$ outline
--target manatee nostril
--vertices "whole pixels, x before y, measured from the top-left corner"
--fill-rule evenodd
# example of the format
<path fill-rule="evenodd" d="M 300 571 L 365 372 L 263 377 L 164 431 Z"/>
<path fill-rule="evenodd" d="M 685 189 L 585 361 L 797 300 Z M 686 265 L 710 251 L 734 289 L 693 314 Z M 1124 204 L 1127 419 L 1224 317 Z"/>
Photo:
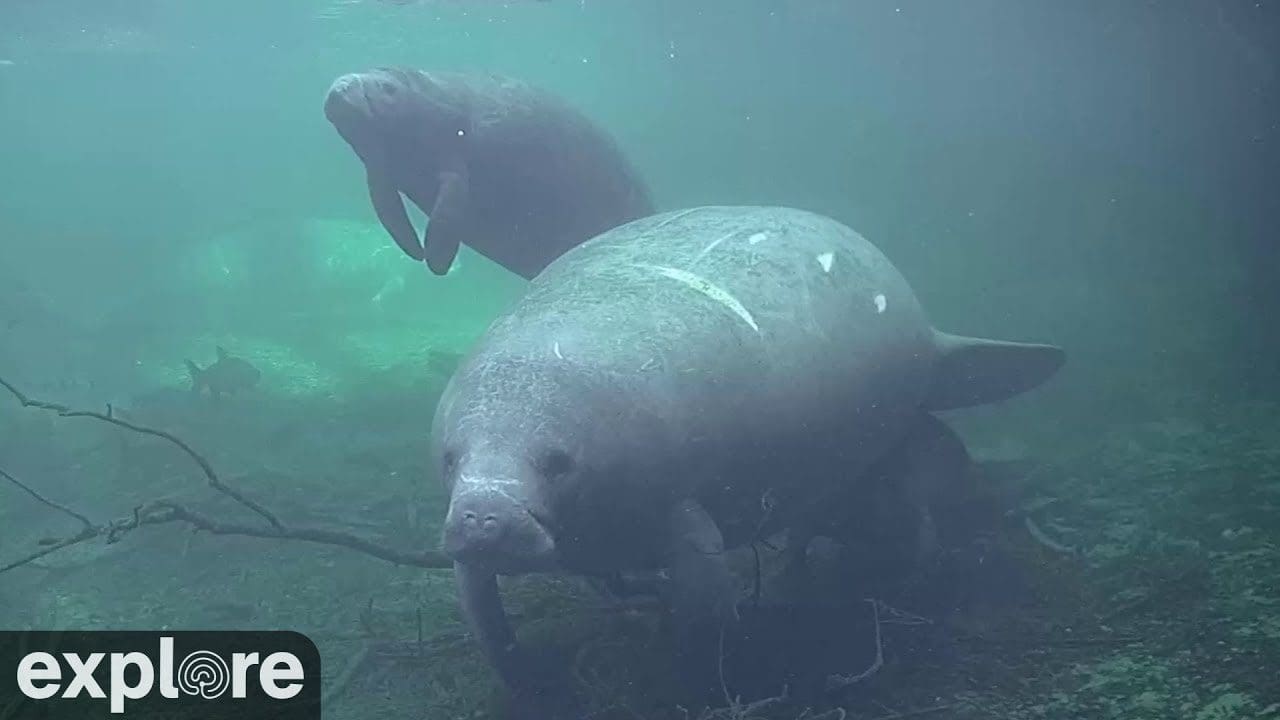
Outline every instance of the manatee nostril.
<path fill-rule="evenodd" d="M 498 524 L 498 517 L 494 514 L 488 514 L 484 519 L 484 523 L 486 528 L 491 529 L 495 528 Z"/>
<path fill-rule="evenodd" d="M 332 84 L 331 92 L 335 94 L 345 93 L 351 89 L 356 83 L 356 77 L 353 75 L 347 75 L 339 78 Z"/>
<path fill-rule="evenodd" d="M 465 511 L 463 514 L 464 521 L 469 522 L 475 522 L 478 518 L 477 512 L 471 511 Z"/>

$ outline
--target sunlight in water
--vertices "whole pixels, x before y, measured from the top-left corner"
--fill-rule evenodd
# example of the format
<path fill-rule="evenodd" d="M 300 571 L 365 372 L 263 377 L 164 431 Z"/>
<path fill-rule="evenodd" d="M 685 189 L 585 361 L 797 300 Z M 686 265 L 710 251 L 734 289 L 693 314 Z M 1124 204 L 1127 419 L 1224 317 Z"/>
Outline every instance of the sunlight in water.
<path fill-rule="evenodd" d="M 306 634 L 325 658 L 302 686 L 318 697 L 256 714 L 324 718 L 565 718 L 837 720 L 848 718 L 1075 718 L 1280 720 L 1280 332 L 1280 242 L 1280 0 L 1154 2 L 753 0 L 0 0 L 0 631 L 0 666 L 0 707 L 63 718 L 62 697 L 9 703 L 17 650 L 49 643 L 63 693 L 85 630 L 281 630 Z M 113 666 L 91 674 L 139 715 L 164 716 L 160 669 L 149 699 Z"/>
<path fill-rule="evenodd" d="M 189 278 L 192 285 L 196 288 L 215 289 L 221 292 L 231 291 L 243 288 L 249 280 L 248 265 L 250 259 L 246 256 L 243 232 L 231 235 L 219 237 L 212 242 L 194 245 L 186 258 L 180 273 Z"/>
<path fill-rule="evenodd" d="M 348 274 L 375 273 L 382 275 L 393 273 L 402 268 L 400 252 L 390 241 L 385 231 L 380 225 L 347 220 L 313 219 L 303 222 L 303 235 L 312 246 L 318 273 L 322 276 L 343 276 Z"/>

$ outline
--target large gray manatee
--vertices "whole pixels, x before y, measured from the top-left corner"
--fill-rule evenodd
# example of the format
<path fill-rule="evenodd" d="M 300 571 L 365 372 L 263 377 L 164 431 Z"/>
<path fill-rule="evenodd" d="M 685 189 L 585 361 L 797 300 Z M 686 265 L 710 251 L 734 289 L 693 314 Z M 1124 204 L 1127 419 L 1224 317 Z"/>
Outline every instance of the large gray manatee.
<path fill-rule="evenodd" d="M 611 137 L 584 115 L 555 95 L 514 79 L 497 75 L 421 71 L 401 68 L 382 68 L 341 76 L 330 86 L 324 106 L 326 116 L 365 165 L 370 198 L 380 222 L 406 255 L 428 264 L 435 274 L 446 274 L 463 243 L 513 272 L 529 279 L 568 249 L 610 228 L 653 212 L 648 189 Z M 402 194 L 429 216 L 428 227 L 421 241 L 404 208 Z"/>
<path fill-rule="evenodd" d="M 611 230 L 568 252 L 535 278 L 520 302 L 494 322 L 447 386 L 434 418 L 432 453 L 452 497 L 443 532 L 444 550 L 454 561 L 463 609 L 477 637 L 510 688 L 520 689 L 528 669 L 502 608 L 495 576 L 542 571 L 592 575 L 663 570 L 669 579 L 672 616 L 688 628 L 724 626 L 736 618 L 737 589 L 723 551 L 787 528 L 808 526 L 827 501 L 858 496 L 847 486 L 905 443 L 935 411 L 1004 400 L 1043 383 L 1065 360 L 1058 347 L 959 337 L 934 330 L 907 282 L 877 248 L 851 229 L 825 216 L 781 207 L 701 207 L 647 217 Z M 930 462 L 899 464 L 928 470 Z"/>

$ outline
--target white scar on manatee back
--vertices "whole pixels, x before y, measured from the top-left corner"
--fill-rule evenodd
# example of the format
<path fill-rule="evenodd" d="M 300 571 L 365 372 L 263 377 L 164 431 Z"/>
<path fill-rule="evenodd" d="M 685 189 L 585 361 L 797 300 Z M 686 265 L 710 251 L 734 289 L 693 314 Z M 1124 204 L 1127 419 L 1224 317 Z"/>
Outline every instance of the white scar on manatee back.
<path fill-rule="evenodd" d="M 655 272 L 691 288 L 727 308 L 754 330 L 757 334 L 761 333 L 758 323 L 748 309 L 728 291 L 691 270 L 640 262 L 634 266 Z M 718 237 L 697 253 L 687 266 L 691 268 L 727 240 L 743 234 L 741 230 L 735 230 Z M 814 258 L 825 273 L 831 273 L 835 260 L 835 252 L 830 251 L 819 254 Z M 676 214 L 660 223 L 649 232 L 654 232 L 697 210 L 693 208 Z M 769 239 L 769 232 L 756 231 L 745 238 L 749 245 L 756 245 Z M 886 299 L 881 293 L 874 296 L 874 304 L 878 314 L 884 314 L 886 307 Z M 557 343 L 555 355 L 560 356 L 559 348 Z"/>
<path fill-rule="evenodd" d="M 646 263 L 638 263 L 635 267 L 651 270 L 685 285 L 708 297 L 727 308 L 740 318 L 758 334 L 761 332 L 758 324 L 748 309 L 732 294 L 703 277 L 688 270 Z M 691 267 L 697 264 L 701 259 L 725 241 L 741 233 L 738 229 L 723 235 L 706 246 L 687 264 Z M 697 212 L 704 208 L 690 208 L 672 215 L 648 231 L 652 233 L 690 214 Z M 748 238 L 749 244 L 755 245 L 768 237 L 766 232 L 756 232 Z"/>
<path fill-rule="evenodd" d="M 737 234 L 735 230 L 722 236 L 711 243 L 698 253 L 689 264 L 691 266 L 695 265 L 703 257 L 723 242 Z"/>
<path fill-rule="evenodd" d="M 760 328 L 751 314 L 732 294 L 703 277 L 689 271 L 660 265 L 646 264 L 640 264 L 636 266 L 653 271 L 664 276 L 680 282 L 719 303 L 729 309 L 751 327 L 755 332 L 760 333 Z"/>

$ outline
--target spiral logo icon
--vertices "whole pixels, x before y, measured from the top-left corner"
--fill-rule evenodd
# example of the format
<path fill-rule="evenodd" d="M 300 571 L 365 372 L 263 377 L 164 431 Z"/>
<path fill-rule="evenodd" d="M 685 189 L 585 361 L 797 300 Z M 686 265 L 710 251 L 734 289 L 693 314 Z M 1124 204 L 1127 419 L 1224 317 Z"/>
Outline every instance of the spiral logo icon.
<path fill-rule="evenodd" d="M 230 680 L 230 672 L 224 660 L 216 654 L 206 651 L 197 651 L 185 656 L 178 669 L 178 685 L 183 693 L 193 696 L 197 695 L 206 700 L 218 698 L 227 690 Z"/>

